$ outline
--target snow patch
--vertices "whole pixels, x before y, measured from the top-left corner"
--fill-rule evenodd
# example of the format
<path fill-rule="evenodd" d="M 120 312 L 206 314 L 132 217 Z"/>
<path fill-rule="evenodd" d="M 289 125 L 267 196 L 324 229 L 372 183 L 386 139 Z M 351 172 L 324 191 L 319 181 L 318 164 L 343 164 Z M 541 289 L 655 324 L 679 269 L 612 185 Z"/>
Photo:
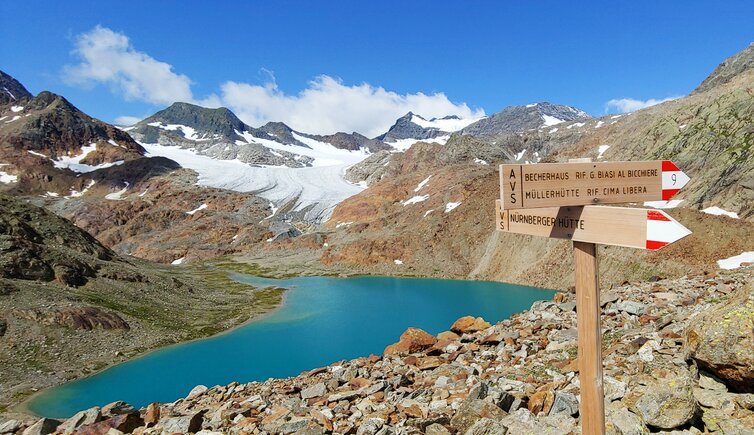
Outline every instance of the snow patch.
<path fill-rule="evenodd" d="M 150 126 L 157 127 L 164 130 L 169 131 L 175 131 L 180 130 L 186 139 L 195 141 L 206 140 L 210 140 L 199 136 L 194 128 L 179 124 L 170 124 L 164 125 L 160 122 L 153 122 L 148 124 Z"/>
<path fill-rule="evenodd" d="M 734 219 L 739 219 L 739 217 L 737 213 L 724 210 L 724 209 L 714 206 L 713 207 L 709 207 L 702 210 L 702 212 L 713 215 L 722 215 L 727 216 Z"/>
<path fill-rule="evenodd" d="M 128 189 L 130 185 L 128 182 L 123 182 L 125 183 L 125 187 L 119 191 L 105 195 L 105 199 L 112 200 L 122 200 L 122 195 L 125 194 Z"/>
<path fill-rule="evenodd" d="M 341 222 L 337 224 L 336 224 L 335 228 L 338 229 L 338 228 L 350 226 L 352 223 L 353 225 L 353 221 L 348 221 L 350 222 Z"/>
<path fill-rule="evenodd" d="M 598 123 L 593 127 L 596 129 L 601 128 L 604 124 L 604 122 L 600 120 L 600 121 L 596 122 Z"/>
<path fill-rule="evenodd" d="M 416 143 L 418 142 L 433 143 L 437 143 L 441 145 L 445 145 L 449 139 L 451 135 L 447 135 L 443 136 L 439 136 L 431 139 L 414 139 L 412 138 L 396 140 L 395 142 L 385 142 L 389 145 L 396 151 L 402 152 L 407 150 Z"/>
<path fill-rule="evenodd" d="M 399 259 L 395 259 L 394 262 L 394 264 L 399 265 L 403 265 L 403 261 Z"/>
<path fill-rule="evenodd" d="M 446 204 L 445 209 L 445 213 L 449 213 L 460 205 L 461 205 L 461 202 L 450 202 Z"/>
<path fill-rule="evenodd" d="M 669 200 L 667 201 L 661 200 L 657 201 L 644 201 L 644 206 L 650 207 L 658 209 L 670 209 L 678 207 L 684 200 Z"/>
<path fill-rule="evenodd" d="M 534 103 L 532 104 L 528 104 L 524 107 L 529 108 L 535 107 L 539 104 L 538 103 Z"/>
<path fill-rule="evenodd" d="M 186 212 L 186 214 L 191 215 L 193 215 L 199 211 L 206 209 L 208 207 L 207 204 L 202 203 L 199 207 L 198 207 L 190 211 Z"/>
<path fill-rule="evenodd" d="M 88 146 L 82 147 L 82 154 L 75 156 L 62 156 L 58 159 L 53 161 L 54 166 L 57 168 L 62 169 L 66 168 L 78 173 L 86 173 L 101 169 L 124 164 L 123 160 L 112 162 L 103 163 L 98 165 L 90 165 L 81 163 L 89 154 L 95 151 L 97 147 L 96 143 L 92 143 Z M 47 157 L 41 154 L 30 151 L 28 152 L 40 156 Z"/>
<path fill-rule="evenodd" d="M 547 133 L 552 134 L 558 131 L 558 128 L 557 127 L 552 129 Z"/>
<path fill-rule="evenodd" d="M 445 132 L 454 132 L 460 130 L 469 125 L 483 118 L 471 118 L 461 119 L 457 118 L 443 119 L 436 119 L 428 120 L 416 115 L 412 115 L 411 122 L 418 125 L 423 128 L 428 129 L 436 129 Z"/>
<path fill-rule="evenodd" d="M 138 195 L 139 197 L 143 197 L 148 193 L 149 189 L 148 187 L 145 191 Z"/>
<path fill-rule="evenodd" d="M 687 124 L 683 124 L 679 126 L 679 130 L 680 128 L 681 130 L 687 127 Z"/>
<path fill-rule="evenodd" d="M 15 113 L 16 113 L 20 112 L 24 110 L 24 106 L 14 106 L 16 105 L 12 106 L 10 110 Z"/>
<path fill-rule="evenodd" d="M 183 262 L 185 258 L 186 257 L 182 257 L 178 259 L 171 262 L 171 265 L 181 265 Z"/>
<path fill-rule="evenodd" d="M 432 213 L 434 210 L 435 209 L 432 209 L 428 210 L 425 212 L 423 217 L 425 217 Z"/>
<path fill-rule="evenodd" d="M 89 184 L 81 191 L 77 191 L 73 189 L 70 190 L 70 194 L 66 197 L 69 198 L 82 197 L 90 188 L 96 184 L 96 180 L 90 180 Z"/>
<path fill-rule="evenodd" d="M 754 251 L 749 252 L 744 252 L 736 256 L 731 257 L 717 261 L 718 266 L 722 269 L 730 270 L 735 269 L 741 267 L 742 263 L 749 263 L 754 262 Z"/>
<path fill-rule="evenodd" d="M 429 197 L 428 193 L 427 195 L 419 196 L 415 196 L 405 201 L 402 201 L 401 203 L 405 208 L 405 206 L 425 201 L 429 198 Z"/>
<path fill-rule="evenodd" d="M 272 201 L 271 203 L 270 201 L 269 206 L 271 209 L 271 215 L 268 216 L 263 219 L 264 220 L 270 219 L 270 218 L 274 217 L 279 209 Z"/>
<path fill-rule="evenodd" d="M 11 120 L 5 121 L 6 124 L 13 122 L 21 118 L 21 116 L 19 115 L 14 116 Z"/>
<path fill-rule="evenodd" d="M 565 128 L 570 129 L 574 127 L 575 127 L 579 128 L 584 126 L 585 124 L 586 123 L 577 122 L 576 123 L 569 125 Z"/>
<path fill-rule="evenodd" d="M 489 165 L 489 163 L 484 160 L 477 158 L 475 158 L 474 161 L 474 163 L 482 165 Z"/>
<path fill-rule="evenodd" d="M 521 160 L 524 155 L 525 154 L 527 150 L 525 149 L 516 154 L 515 160 L 517 161 Z"/>
<path fill-rule="evenodd" d="M 597 158 L 599 159 L 602 158 L 604 153 L 610 148 L 610 145 L 600 145 L 598 148 L 598 154 Z"/>
<path fill-rule="evenodd" d="M 551 126 L 565 122 L 565 120 L 562 120 L 558 118 L 548 115 L 541 115 L 542 118 L 544 122 L 544 126 Z"/>
<path fill-rule="evenodd" d="M 52 192 L 48 191 L 45 196 L 52 197 L 59 197 L 59 194 L 56 192 Z"/>
<path fill-rule="evenodd" d="M 12 183 L 16 183 L 18 179 L 18 176 L 9 174 L 5 172 L 1 171 L 0 172 L 0 183 L 8 184 Z"/>
<path fill-rule="evenodd" d="M 117 147 L 126 148 L 126 147 L 121 145 L 117 143 L 112 139 L 108 139 L 108 141 L 107 142 L 112 145 Z"/>
<path fill-rule="evenodd" d="M 427 178 L 420 182 L 414 190 L 414 192 L 418 192 L 420 190 L 425 186 L 432 176 L 433 175 L 429 175 Z"/>
<path fill-rule="evenodd" d="M 305 219 L 315 222 L 324 222 L 329 218 L 336 205 L 345 199 L 362 191 L 363 187 L 347 182 L 343 177 L 343 173 L 349 164 L 331 166 L 298 168 L 270 168 L 252 167 L 238 160 L 221 160 L 201 155 L 179 147 L 141 143 L 150 156 L 163 156 L 175 161 L 185 168 L 191 169 L 199 173 L 198 185 L 225 189 L 242 192 L 251 192 L 278 205 L 294 202 L 292 211 L 306 210 Z"/>

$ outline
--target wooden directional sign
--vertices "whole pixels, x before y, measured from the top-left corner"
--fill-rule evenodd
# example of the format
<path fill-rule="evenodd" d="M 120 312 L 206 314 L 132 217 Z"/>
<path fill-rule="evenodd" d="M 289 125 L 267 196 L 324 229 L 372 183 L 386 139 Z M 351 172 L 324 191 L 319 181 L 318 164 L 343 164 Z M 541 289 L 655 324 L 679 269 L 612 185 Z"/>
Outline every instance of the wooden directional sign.
<path fill-rule="evenodd" d="M 669 160 L 657 161 L 570 163 L 537 164 L 525 165 L 512 164 L 500 165 L 500 178 L 502 206 L 505 210 L 542 207 L 608 204 L 662 200 L 669 200 L 689 181 L 689 177 Z"/>
<path fill-rule="evenodd" d="M 496 227 L 498 231 L 566 239 L 576 241 L 654 250 L 674 242 L 690 234 L 690 231 L 664 212 L 659 210 L 634 208 L 594 206 L 552 207 L 530 209 L 502 210 L 498 199 L 496 205 Z"/>

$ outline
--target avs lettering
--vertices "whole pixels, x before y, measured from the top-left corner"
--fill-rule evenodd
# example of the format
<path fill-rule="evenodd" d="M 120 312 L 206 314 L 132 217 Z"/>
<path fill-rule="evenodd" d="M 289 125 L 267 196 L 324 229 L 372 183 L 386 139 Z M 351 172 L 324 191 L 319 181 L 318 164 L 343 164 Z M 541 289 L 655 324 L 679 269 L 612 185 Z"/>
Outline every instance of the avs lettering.
<path fill-rule="evenodd" d="M 513 209 L 619 203 L 669 199 L 679 191 L 688 181 L 688 177 L 669 161 L 650 161 L 646 162 L 609 162 L 523 165 L 500 165 L 501 183 L 501 199 L 505 210 Z"/>

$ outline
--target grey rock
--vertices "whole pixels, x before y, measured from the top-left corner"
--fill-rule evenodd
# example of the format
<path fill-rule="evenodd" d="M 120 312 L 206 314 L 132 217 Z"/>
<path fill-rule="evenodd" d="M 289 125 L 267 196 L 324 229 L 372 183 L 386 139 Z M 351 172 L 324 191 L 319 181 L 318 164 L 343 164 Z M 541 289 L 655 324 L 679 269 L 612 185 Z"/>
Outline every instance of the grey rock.
<path fill-rule="evenodd" d="M 278 421 L 264 426 L 264 429 L 270 432 L 278 434 L 285 434 L 294 433 L 303 429 L 307 427 L 309 420 L 305 418 L 299 417 L 294 417 L 289 420 L 285 421 Z"/>
<path fill-rule="evenodd" d="M 200 430 L 203 422 L 203 413 L 196 413 L 198 414 L 191 415 L 168 418 L 160 422 L 163 432 L 172 433 L 183 433 L 196 432 Z"/>
<path fill-rule="evenodd" d="M 579 403 L 577 397 L 573 394 L 566 392 L 556 392 L 554 401 L 550 411 L 549 415 L 553 415 L 561 413 L 564 413 L 570 416 L 578 415 L 579 409 Z"/>
<path fill-rule="evenodd" d="M 327 386 L 321 382 L 304 389 L 300 393 L 302 399 L 306 399 L 323 396 L 327 391 Z"/>
<path fill-rule="evenodd" d="M 633 315 L 641 315 L 645 313 L 646 309 L 646 305 L 642 303 L 634 301 L 623 301 L 616 304 L 616 308 L 620 311 L 626 312 Z"/>
<path fill-rule="evenodd" d="M 619 295 L 614 291 L 609 291 L 602 293 L 600 299 L 601 306 L 603 307 L 610 303 L 617 301 L 619 299 Z"/>
<path fill-rule="evenodd" d="M 101 411 L 99 407 L 93 407 L 86 410 L 80 411 L 65 421 L 61 426 L 66 427 L 63 431 L 64 434 L 68 434 L 72 433 L 81 426 L 95 423 L 101 420 Z"/>
<path fill-rule="evenodd" d="M 361 423 L 356 432 L 356 435 L 376 435 L 379 430 L 384 426 L 385 422 L 383 419 L 374 417 L 375 418 L 370 418 L 365 421 Z"/>
<path fill-rule="evenodd" d="M 607 433 L 613 433 L 623 435 L 641 435 L 649 433 L 649 431 L 639 416 L 631 412 L 623 406 L 617 405 L 619 406 L 611 406 L 606 409 L 606 429 Z"/>
<path fill-rule="evenodd" d="M 723 392 L 728 392 L 727 388 L 724 383 L 712 375 L 709 375 L 704 373 L 700 373 L 699 380 L 699 386 L 704 389 Z"/>
<path fill-rule="evenodd" d="M 566 302 L 558 304 L 558 307 L 561 311 L 566 312 L 570 312 L 575 310 L 576 304 L 575 302 Z"/>
<path fill-rule="evenodd" d="M 425 433 L 427 435 L 451 435 L 451 433 L 447 428 L 442 425 L 437 423 L 433 423 L 426 428 Z"/>
<path fill-rule="evenodd" d="M 190 391 L 187 397 L 188 401 L 195 398 L 205 393 L 208 389 L 206 386 L 202 385 L 197 385 Z"/>
<path fill-rule="evenodd" d="M 698 405 L 692 390 L 693 381 L 688 373 L 659 379 L 637 389 L 637 393 L 641 396 L 629 409 L 640 416 L 647 425 L 661 429 L 673 429 L 685 425 L 694 418 L 698 410 Z"/>
<path fill-rule="evenodd" d="M 35 423 L 27 428 L 23 431 L 23 435 L 44 435 L 52 433 L 56 431 L 57 427 L 60 423 L 60 421 L 54 419 L 46 418 L 42 418 Z"/>
<path fill-rule="evenodd" d="M 504 435 L 507 433 L 508 429 L 498 421 L 488 418 L 482 418 L 472 425 L 465 433 L 465 435 Z"/>
<path fill-rule="evenodd" d="M 343 400 L 350 400 L 360 396 L 360 391 L 345 391 L 339 393 L 333 394 L 328 397 L 328 402 L 337 402 Z"/>
<path fill-rule="evenodd" d="M 626 392 L 626 383 L 618 380 L 610 376 L 605 375 L 603 378 L 604 392 L 605 398 L 609 401 L 614 401 L 623 398 Z"/>
<path fill-rule="evenodd" d="M 464 433 L 476 423 L 480 419 L 484 417 L 499 419 L 505 417 L 507 413 L 490 402 L 478 399 L 466 399 L 451 420 L 450 425 L 459 432 Z"/>
<path fill-rule="evenodd" d="M 20 421 L 11 419 L 0 424 L 0 434 L 14 433 L 21 428 L 22 424 Z"/>

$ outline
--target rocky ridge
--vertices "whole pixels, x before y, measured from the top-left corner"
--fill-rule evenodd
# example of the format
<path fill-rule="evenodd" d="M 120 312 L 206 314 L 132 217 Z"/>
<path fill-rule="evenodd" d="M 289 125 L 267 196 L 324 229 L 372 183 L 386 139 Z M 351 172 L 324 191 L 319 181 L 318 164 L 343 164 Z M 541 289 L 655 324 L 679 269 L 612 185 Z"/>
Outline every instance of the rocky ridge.
<path fill-rule="evenodd" d="M 0 71 L 0 105 L 27 100 L 34 96 L 19 82 L 16 79 L 2 71 Z"/>
<path fill-rule="evenodd" d="M 383 355 L 336 362 L 291 378 L 212 387 L 196 386 L 187 397 L 168 404 L 153 403 L 137 412 L 121 402 L 84 411 L 64 422 L 50 421 L 4 423 L 20 434 L 26 424 L 57 426 L 58 433 L 106 433 L 110 428 L 139 434 L 174 433 L 381 434 L 510 434 L 529 433 L 567 434 L 580 433 L 575 294 L 558 292 L 553 300 L 536 302 L 530 309 L 492 326 L 481 318 L 461 317 L 449 329 L 434 336 L 414 327 L 407 330 L 396 344 L 387 347 Z M 607 434 L 623 434 L 673 431 L 678 434 L 724 433 L 748 434 L 754 426 L 754 356 L 750 351 L 742 355 L 735 346 L 750 346 L 751 323 L 754 319 L 754 270 L 748 268 L 738 271 L 622 285 L 602 292 L 603 356 Z M 704 344 L 715 347 L 712 352 L 702 352 L 695 337 L 713 328 L 721 339 Z M 713 362 L 734 356 L 740 363 L 735 368 L 716 366 Z"/>

